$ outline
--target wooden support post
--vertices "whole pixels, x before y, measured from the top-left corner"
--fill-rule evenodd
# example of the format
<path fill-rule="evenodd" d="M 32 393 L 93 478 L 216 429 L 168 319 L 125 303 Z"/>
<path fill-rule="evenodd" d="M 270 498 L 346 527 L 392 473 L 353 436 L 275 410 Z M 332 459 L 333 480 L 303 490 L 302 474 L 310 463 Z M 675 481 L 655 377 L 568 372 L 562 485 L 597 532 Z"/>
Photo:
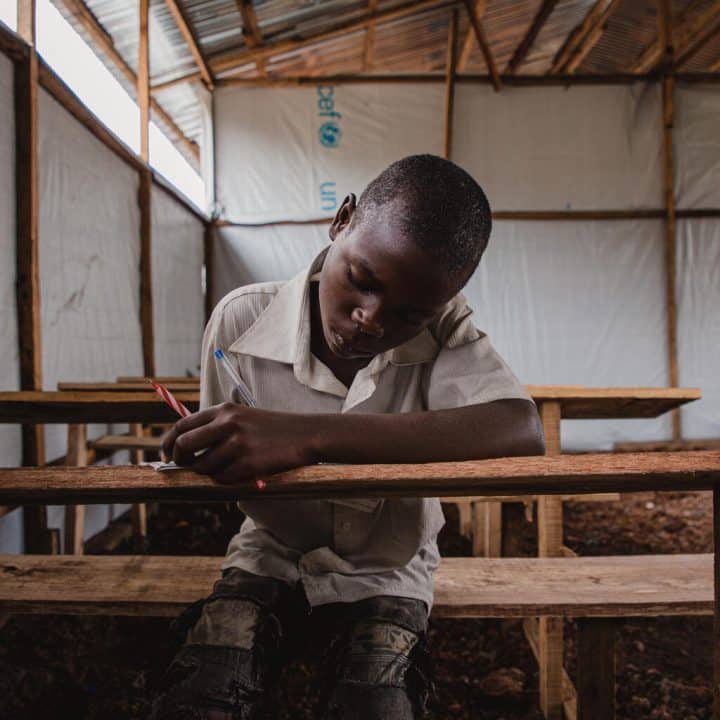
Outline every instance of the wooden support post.
<path fill-rule="evenodd" d="M 458 509 L 459 521 L 459 533 L 465 537 L 471 538 L 473 530 L 473 514 L 472 503 L 467 501 L 460 501 L 456 503 Z"/>
<path fill-rule="evenodd" d="M 215 227 L 211 222 L 205 225 L 204 236 L 204 266 L 205 288 L 205 317 L 208 322 L 214 308 L 214 266 L 213 262 L 214 258 L 214 249 Z"/>
<path fill-rule="evenodd" d="M 547 720 L 562 720 L 563 706 L 562 681 L 563 665 L 563 618 L 544 617 L 539 619 L 538 634 L 538 657 L 540 680 L 540 700 L 541 708 Z M 562 500 L 553 496 L 539 496 L 538 501 L 538 553 L 540 557 L 563 557 L 563 521 Z M 561 451 L 560 437 L 561 415 L 561 407 L 559 402 L 545 402 L 540 405 L 540 414 L 544 430 L 547 455 L 560 455 Z"/>
<path fill-rule="evenodd" d="M 714 699 L 712 720 L 720 720 L 720 485 L 715 485 L 713 495 L 714 554 L 714 617 L 713 640 L 714 655 L 713 686 Z"/>
<path fill-rule="evenodd" d="M 363 63 L 362 72 L 368 72 L 372 69 L 373 63 L 375 41 L 376 27 L 374 22 L 370 22 L 367 26 L 365 33 L 363 53 Z M 368 13 L 372 14 L 376 12 L 379 0 L 369 0 L 368 7 Z"/>
<path fill-rule="evenodd" d="M 147 537 L 147 519 L 148 511 L 145 503 L 134 503 L 131 509 L 131 518 L 135 540 L 140 540 Z M 131 461 L 132 464 L 139 464 L 143 462 L 145 457 L 144 450 L 136 448 L 130 451 Z M 130 434 L 136 437 L 143 437 L 144 433 L 142 423 L 132 423 L 129 427 Z"/>
<path fill-rule="evenodd" d="M 677 243 L 676 220 L 676 206 L 674 180 L 673 128 L 674 120 L 674 77 L 670 74 L 665 74 L 662 81 L 663 115 L 663 153 L 664 175 L 664 192 L 666 213 L 665 228 L 666 319 L 667 325 L 667 346 L 669 370 L 669 386 L 678 387 L 677 309 L 676 298 L 676 249 Z M 672 410 L 672 426 L 673 440 L 677 441 L 682 438 L 682 430 L 680 409 Z"/>
<path fill-rule="evenodd" d="M 472 503 L 473 523 L 472 539 L 473 547 L 472 552 L 473 556 L 488 557 L 500 557 L 502 553 L 502 503 L 494 501 Z"/>
<path fill-rule="evenodd" d="M 152 175 L 150 169 L 141 169 L 140 173 L 139 196 L 140 220 L 140 242 L 141 246 L 140 269 L 141 276 L 140 289 L 140 309 L 141 319 L 144 375 L 151 378 L 155 375 L 154 340 L 153 298 L 152 285 L 152 237 L 151 214 Z"/>
<path fill-rule="evenodd" d="M 139 49 L 137 83 L 137 96 L 140 113 L 140 154 L 142 159 L 146 164 L 149 160 L 149 137 L 150 103 L 149 60 L 149 0 L 139 0 Z"/>
<path fill-rule="evenodd" d="M 64 546 L 64 554 L 82 555 L 84 551 L 85 505 L 67 505 L 65 511 Z M 87 463 L 87 426 L 83 424 L 72 424 L 68 426 L 68 434 L 66 462 L 67 466 L 85 467 Z"/>
<path fill-rule="evenodd" d="M 579 618 L 578 623 L 578 643 L 577 720 L 614 720 L 615 716 L 615 620 L 611 618 Z"/>
<path fill-rule="evenodd" d="M 15 126 L 16 140 L 16 297 L 19 344 L 20 386 L 22 390 L 41 390 L 42 385 L 38 215 L 39 211 L 38 160 L 38 60 L 34 46 L 35 38 L 35 3 L 31 0 L 18 0 L 18 31 L 31 46 L 26 56 L 16 61 L 14 68 Z M 47 527 L 47 512 L 44 506 L 31 505 L 23 508 L 25 553 L 52 553 L 54 545 L 53 534 Z M 43 427 L 38 425 L 22 425 L 22 461 L 24 465 L 40 466 L 45 462 Z"/>
<path fill-rule="evenodd" d="M 457 8 L 452 9 L 449 23 L 446 68 L 445 97 L 444 158 L 451 159 L 455 82 L 457 46 L 458 28 L 459 21 Z"/>

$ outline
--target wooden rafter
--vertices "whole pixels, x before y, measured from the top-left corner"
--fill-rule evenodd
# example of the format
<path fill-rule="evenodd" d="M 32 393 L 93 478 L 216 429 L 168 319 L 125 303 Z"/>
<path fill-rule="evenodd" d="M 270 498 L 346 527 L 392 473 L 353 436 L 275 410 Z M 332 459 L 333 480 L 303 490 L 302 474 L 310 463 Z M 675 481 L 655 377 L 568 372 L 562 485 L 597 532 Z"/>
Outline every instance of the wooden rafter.
<path fill-rule="evenodd" d="M 704 46 L 706 42 L 720 30 L 720 0 L 718 0 L 708 8 L 690 21 L 681 30 L 675 41 L 675 61 L 674 65 L 677 69 L 691 59 L 694 54 Z"/>
<path fill-rule="evenodd" d="M 375 44 L 375 37 L 376 31 L 375 22 L 370 22 L 367 26 L 364 42 L 363 51 L 363 71 L 366 72 L 372 69 Z M 372 14 L 376 12 L 379 0 L 369 0 L 368 7 L 368 13 Z"/>
<path fill-rule="evenodd" d="M 17 34 L 30 44 L 34 46 L 36 33 L 36 5 L 34 0 L 17 0 Z"/>
<path fill-rule="evenodd" d="M 116 49 L 112 39 L 81 0 L 61 0 L 65 6 L 75 19 L 86 31 L 99 48 L 110 60 L 134 89 L 137 84 L 137 75 Z M 160 119 L 176 134 L 181 145 L 195 160 L 199 162 L 199 149 L 196 143 L 189 139 L 171 117 L 157 101 L 151 97 L 150 106 Z"/>
<path fill-rule="evenodd" d="M 469 27 L 465 35 L 457 63 L 457 72 L 464 72 L 473 50 L 476 46 L 476 42 L 472 26 Z M 478 17 L 482 17 L 484 13 L 486 4 L 486 0 L 476 0 L 475 9 Z"/>
<path fill-rule="evenodd" d="M 242 34 L 246 45 L 250 48 L 255 48 L 263 45 L 263 37 L 258 23 L 253 0 L 236 0 L 238 8 L 242 17 Z"/>
<path fill-rule="evenodd" d="M 525 35 L 516 49 L 505 70 L 505 74 L 510 75 L 514 74 L 518 68 L 523 62 L 538 36 L 543 26 L 554 10 L 558 0 L 543 0 L 543 1 Z"/>
<path fill-rule="evenodd" d="M 139 31 L 138 54 L 138 72 L 136 78 L 136 93 L 140 118 L 140 157 L 147 164 L 149 160 L 149 139 L 150 105 L 149 56 L 149 0 L 139 0 Z"/>
<path fill-rule="evenodd" d="M 580 25 L 576 27 L 560 50 L 557 54 L 550 69 L 550 74 L 566 73 L 573 74 L 597 43 L 604 32 L 606 23 L 620 5 L 620 0 L 597 0 L 585 17 Z"/>
<path fill-rule="evenodd" d="M 482 52 L 489 73 L 492 78 L 494 88 L 498 92 L 502 87 L 502 83 L 493 57 L 479 16 L 477 13 L 473 0 L 464 0 L 464 4 L 473 30 L 478 44 Z"/>
<path fill-rule="evenodd" d="M 372 21 L 377 24 L 432 10 L 437 10 L 457 4 L 458 0 L 413 0 L 398 7 L 367 14 L 363 17 L 350 21 L 343 22 L 335 27 L 300 39 L 292 39 L 263 44 L 261 47 L 242 51 L 233 51 L 214 58 L 209 59 L 210 66 L 215 74 L 228 71 L 247 63 L 257 62 L 261 58 L 266 59 L 270 57 L 299 50 L 322 42 L 331 40 L 338 37 L 365 30 Z"/>
<path fill-rule="evenodd" d="M 644 74 L 654 69 L 661 61 L 664 51 L 666 43 L 663 37 L 663 31 L 664 24 L 658 16 L 658 34 L 644 51 L 633 66 L 629 69 L 631 73 Z M 695 0 L 672 22 L 676 27 L 681 28 L 685 25 L 695 12 L 704 2 L 704 0 Z M 669 39 L 672 43 L 672 33 Z M 659 14 L 665 10 L 658 10 Z"/>
<path fill-rule="evenodd" d="M 175 0 L 165 0 L 166 4 L 192 55 L 198 68 L 203 81 L 209 90 L 214 89 L 214 80 L 201 50 L 195 33 L 183 10 Z"/>

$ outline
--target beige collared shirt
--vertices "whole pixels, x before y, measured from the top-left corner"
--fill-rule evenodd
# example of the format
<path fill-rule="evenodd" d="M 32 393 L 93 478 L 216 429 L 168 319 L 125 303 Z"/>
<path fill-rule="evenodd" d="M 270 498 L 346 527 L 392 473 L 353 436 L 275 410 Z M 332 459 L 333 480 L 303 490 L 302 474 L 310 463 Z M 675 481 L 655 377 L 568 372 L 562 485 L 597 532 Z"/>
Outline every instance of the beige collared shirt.
<path fill-rule="evenodd" d="M 201 408 L 232 399 L 234 387 L 226 371 L 215 363 L 214 350 L 222 347 L 252 392 L 259 408 L 306 413 L 395 413 L 445 409 L 509 398 L 531 398 L 490 344 L 489 339 L 470 322 L 470 310 L 461 294 L 448 303 L 430 327 L 408 342 L 378 356 L 357 373 L 349 389 L 310 352 L 310 316 L 309 287 L 325 258 L 325 249 L 308 268 L 286 283 L 259 283 L 235 289 L 217 305 L 205 331 L 202 354 Z M 260 498 L 239 504 L 248 517 L 230 544 L 222 568 L 237 567 L 259 575 L 274 577 L 292 583 L 301 579 L 311 605 L 354 601 L 380 594 L 417 598 L 432 606 L 433 575 L 439 561 L 436 537 L 445 521 L 437 498 L 397 498 L 362 500 L 289 500 Z"/>

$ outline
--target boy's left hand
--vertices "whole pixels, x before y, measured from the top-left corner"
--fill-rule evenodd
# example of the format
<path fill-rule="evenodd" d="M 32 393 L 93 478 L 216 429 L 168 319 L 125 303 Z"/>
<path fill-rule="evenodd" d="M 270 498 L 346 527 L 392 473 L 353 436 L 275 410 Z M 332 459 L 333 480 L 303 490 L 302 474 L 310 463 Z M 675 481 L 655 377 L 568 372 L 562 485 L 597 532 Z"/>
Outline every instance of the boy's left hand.
<path fill-rule="evenodd" d="M 301 415 L 263 410 L 228 402 L 195 413 L 178 421 L 163 439 L 162 453 L 180 466 L 188 467 L 199 473 L 211 476 L 219 483 L 230 484 L 312 463 L 310 423 Z M 195 453 L 205 450 L 200 456 Z"/>

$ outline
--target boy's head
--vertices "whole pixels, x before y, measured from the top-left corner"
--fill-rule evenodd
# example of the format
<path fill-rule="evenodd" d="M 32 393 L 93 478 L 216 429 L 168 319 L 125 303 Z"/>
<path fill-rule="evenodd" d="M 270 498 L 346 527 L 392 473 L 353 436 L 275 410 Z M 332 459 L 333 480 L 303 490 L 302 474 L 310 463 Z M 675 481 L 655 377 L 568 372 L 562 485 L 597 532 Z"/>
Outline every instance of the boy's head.
<path fill-rule="evenodd" d="M 469 174 L 450 161 L 430 155 L 415 155 L 395 162 L 370 183 L 357 202 L 352 195 L 345 199 L 331 226 L 330 236 L 334 243 L 326 258 L 321 277 L 319 294 L 324 336 L 331 350 L 340 357 L 352 358 L 370 357 L 403 343 L 426 328 L 438 312 L 465 284 L 475 269 L 487 244 L 491 226 L 490 208 L 482 190 Z"/>

